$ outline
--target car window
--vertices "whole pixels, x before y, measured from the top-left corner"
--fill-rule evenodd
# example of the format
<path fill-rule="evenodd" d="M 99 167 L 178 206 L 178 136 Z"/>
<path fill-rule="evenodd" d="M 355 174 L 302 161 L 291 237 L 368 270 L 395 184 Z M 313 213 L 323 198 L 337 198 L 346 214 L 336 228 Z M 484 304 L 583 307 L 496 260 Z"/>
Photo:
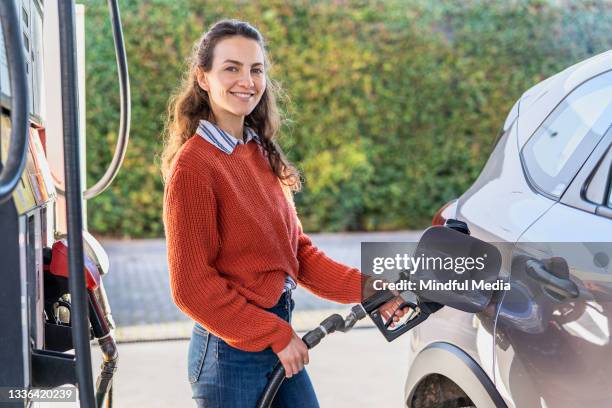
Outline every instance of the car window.
<path fill-rule="evenodd" d="M 612 170 L 611 168 L 611 173 L 609 176 L 608 194 L 607 207 L 612 208 Z"/>
<path fill-rule="evenodd" d="M 607 151 L 592 174 L 585 192 L 585 198 L 592 203 L 600 205 L 602 204 L 606 205 L 608 201 L 608 188 L 610 180 L 610 174 L 612 166 L 612 150 L 609 146 Z"/>
<path fill-rule="evenodd" d="M 561 196 L 577 172 L 606 132 L 612 121 L 612 71 L 608 71 L 586 82 L 570 93 L 555 109 L 539 127 L 522 149 L 522 158 L 530 180 L 540 191 L 557 198 Z"/>

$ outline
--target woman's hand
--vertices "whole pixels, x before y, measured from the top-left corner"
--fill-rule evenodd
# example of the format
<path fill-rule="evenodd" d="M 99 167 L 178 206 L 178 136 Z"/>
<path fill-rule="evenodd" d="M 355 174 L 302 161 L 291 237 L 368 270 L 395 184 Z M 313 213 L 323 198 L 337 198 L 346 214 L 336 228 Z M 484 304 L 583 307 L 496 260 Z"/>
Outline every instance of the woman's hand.
<path fill-rule="evenodd" d="M 303 369 L 305 365 L 309 363 L 308 349 L 306 345 L 294 331 L 290 342 L 284 349 L 277 353 L 279 359 L 285 370 L 286 378 L 289 378 L 296 374 Z"/>
<path fill-rule="evenodd" d="M 383 305 L 381 307 L 379 310 L 381 315 L 386 321 L 393 320 L 393 321 L 390 325 L 391 328 L 395 328 L 396 324 L 400 319 L 406 315 L 406 320 L 412 319 L 415 315 L 419 313 L 418 307 L 416 310 L 409 307 L 405 307 L 399 310 L 399 306 L 405 301 L 399 295 L 396 291 L 395 293 L 396 297 Z"/>

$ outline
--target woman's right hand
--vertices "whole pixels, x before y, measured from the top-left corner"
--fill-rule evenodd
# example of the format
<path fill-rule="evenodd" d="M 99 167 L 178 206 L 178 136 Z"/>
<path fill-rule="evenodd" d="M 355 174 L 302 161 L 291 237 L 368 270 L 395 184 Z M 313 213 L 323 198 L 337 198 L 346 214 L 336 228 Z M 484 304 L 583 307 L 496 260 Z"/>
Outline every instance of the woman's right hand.
<path fill-rule="evenodd" d="M 284 349 L 277 353 L 279 359 L 285 370 L 286 378 L 289 378 L 298 373 L 309 363 L 308 349 L 306 345 L 298 335 L 293 331 L 292 337 L 288 345 Z"/>

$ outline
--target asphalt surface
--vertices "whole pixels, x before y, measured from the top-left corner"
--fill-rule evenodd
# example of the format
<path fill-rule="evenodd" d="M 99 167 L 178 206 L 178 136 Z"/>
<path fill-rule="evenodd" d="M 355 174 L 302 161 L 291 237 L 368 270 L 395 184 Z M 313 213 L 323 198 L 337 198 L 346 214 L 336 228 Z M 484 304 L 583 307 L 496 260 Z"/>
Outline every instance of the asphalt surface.
<path fill-rule="evenodd" d="M 176 308 L 171 299 L 167 267 L 165 242 L 161 240 L 106 241 L 101 242 L 108 253 L 111 265 L 109 272 L 103 279 L 117 325 L 116 336 L 119 341 L 119 365 L 115 376 L 114 407 L 192 407 L 191 393 L 186 374 L 188 341 L 193 322 Z M 409 347 L 407 335 L 389 344 L 366 320 L 347 334 L 336 332 L 311 351 L 308 369 L 322 408 L 375 407 L 403 407 L 404 383 L 407 375 Z M 360 268 L 360 242 L 401 242 L 417 240 L 421 232 L 406 232 L 355 234 L 311 234 L 312 241 L 329 256 L 338 261 Z M 320 299 L 299 287 L 294 293 L 296 304 L 292 326 L 300 333 L 317 326 L 322 319 L 333 312 L 347 313 L 349 307 Z M 99 349 L 95 345 L 92 349 L 94 373 L 98 372 L 101 360 Z"/>
<path fill-rule="evenodd" d="M 310 351 L 310 362 L 307 369 L 318 397 L 321 408 L 405 408 L 403 402 L 404 386 L 407 375 L 408 361 L 408 337 L 404 336 L 389 344 L 375 328 L 366 329 L 356 329 L 348 333 L 336 333 L 323 340 L 318 346 Z M 119 344 L 119 364 L 114 381 L 114 408 L 166 407 L 196 407 L 191 398 L 191 391 L 187 378 L 187 361 L 188 340 Z M 94 372 L 101 361 L 98 347 L 92 349 Z M 61 408 L 55 404 L 52 408 Z"/>

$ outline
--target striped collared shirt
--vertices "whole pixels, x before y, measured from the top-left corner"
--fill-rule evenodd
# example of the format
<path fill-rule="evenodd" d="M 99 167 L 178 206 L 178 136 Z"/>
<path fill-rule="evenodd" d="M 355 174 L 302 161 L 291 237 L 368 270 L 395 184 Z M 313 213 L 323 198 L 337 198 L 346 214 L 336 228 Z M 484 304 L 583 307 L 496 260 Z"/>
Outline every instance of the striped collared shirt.
<path fill-rule="evenodd" d="M 258 137 L 254 130 L 244 126 L 244 132 L 245 140 L 238 139 L 211 122 L 204 120 L 200 120 L 196 133 L 215 146 L 227 154 L 230 155 L 238 144 L 245 144 L 253 140 L 258 141 Z"/>
<path fill-rule="evenodd" d="M 244 141 L 236 138 L 216 125 L 206 120 L 200 120 L 196 133 L 210 143 L 215 146 L 220 150 L 230 155 L 238 144 L 246 144 L 253 140 L 259 143 L 259 137 L 252 128 L 244 127 Z M 294 290 L 297 286 L 294 280 L 287 274 L 285 281 L 284 290 Z"/>

